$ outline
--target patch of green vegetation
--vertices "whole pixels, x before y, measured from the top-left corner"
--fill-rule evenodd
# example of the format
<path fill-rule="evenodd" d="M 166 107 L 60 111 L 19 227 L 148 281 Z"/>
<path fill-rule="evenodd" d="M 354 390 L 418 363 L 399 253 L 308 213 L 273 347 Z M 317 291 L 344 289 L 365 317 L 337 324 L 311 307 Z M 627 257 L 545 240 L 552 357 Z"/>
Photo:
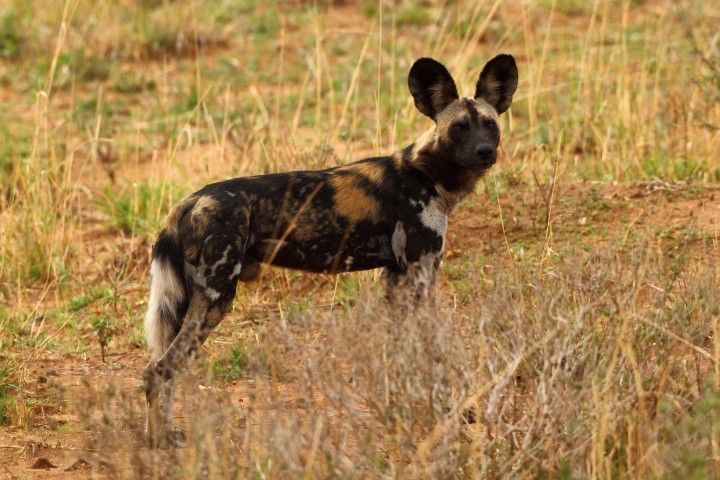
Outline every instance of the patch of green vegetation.
<path fill-rule="evenodd" d="M 7 425 L 11 423 L 11 410 L 15 401 L 15 397 L 18 389 L 17 382 L 15 375 L 16 370 L 6 361 L 4 364 L 0 365 L 0 424 Z"/>
<path fill-rule="evenodd" d="M 69 109 L 62 114 L 63 117 L 73 121 L 78 128 L 82 130 L 93 130 L 97 127 L 98 115 L 102 117 L 100 137 L 110 136 L 109 132 L 113 132 L 117 124 L 122 122 L 123 109 L 127 108 L 127 102 L 116 100 L 110 100 L 105 97 L 100 97 L 97 93 L 93 93 L 87 96 L 80 97 L 74 109 Z"/>
<path fill-rule="evenodd" d="M 170 112 L 175 115 L 181 115 L 186 114 L 193 111 L 198 105 L 198 99 L 199 101 L 197 90 L 192 88 L 185 92 L 183 96 L 177 99 L 175 103 L 171 106 Z"/>
<path fill-rule="evenodd" d="M 18 59 L 25 39 L 22 25 L 23 25 L 21 17 L 17 15 L 12 7 L 0 12 L 0 58 L 7 59 Z"/>
<path fill-rule="evenodd" d="M 594 3 L 581 0 L 543 0 L 539 3 L 539 7 L 549 12 L 553 7 L 557 11 L 567 15 L 578 15 L 591 13 Z"/>
<path fill-rule="evenodd" d="M 694 159 L 681 157 L 676 160 L 673 165 L 673 177 L 679 180 L 701 179 L 704 170 L 703 165 Z"/>
<path fill-rule="evenodd" d="M 616 206 L 609 199 L 605 198 L 602 190 L 594 186 L 587 192 L 584 203 L 584 210 L 589 218 L 593 220 L 600 220 L 607 217 L 611 209 Z"/>
<path fill-rule="evenodd" d="M 105 356 L 106 348 L 109 344 L 116 329 L 116 324 L 106 317 L 102 316 L 93 319 L 91 323 L 99 345 L 101 350 L 101 354 L 102 362 L 105 363 Z"/>
<path fill-rule="evenodd" d="M 0 132 L 0 175 L 5 179 L 10 179 L 13 172 L 20 163 L 22 158 L 27 157 L 30 153 L 32 148 L 32 144 L 29 138 L 24 135 L 19 135 L 11 133 L 7 124 L 2 124 Z M 4 195 L 9 203 L 11 197 L 13 186 L 4 180 L 0 184 L 0 194 Z"/>
<path fill-rule="evenodd" d="M 364 15 L 370 18 L 375 18 L 378 14 L 379 10 L 378 9 L 378 4 L 375 2 L 366 2 L 361 6 L 361 10 Z"/>
<path fill-rule="evenodd" d="M 115 81 L 115 88 L 118 92 L 126 94 L 137 94 L 143 92 L 151 92 L 156 90 L 157 86 L 155 80 L 148 78 L 143 75 L 138 76 L 138 75 L 128 72 L 121 72 Z"/>
<path fill-rule="evenodd" d="M 720 177 L 720 167 L 714 167 L 705 161 L 687 157 L 669 158 L 665 152 L 659 151 L 651 154 L 642 159 L 641 164 L 641 175 L 651 178 L 676 180 L 683 181 L 693 180 L 700 181 L 707 179 L 711 181 L 717 181 Z"/>
<path fill-rule="evenodd" d="M 59 254 L 54 254 L 47 258 L 46 253 L 42 249 L 43 245 L 35 244 L 31 244 L 31 249 L 29 249 L 33 254 L 32 258 L 36 258 L 38 261 L 30 265 L 28 272 L 30 281 L 37 282 L 50 277 L 57 277 L 58 283 L 58 287 L 61 293 L 65 281 L 72 272 L 72 267 L 69 262 L 65 262 Z"/>
<path fill-rule="evenodd" d="M 134 326 L 133 330 L 127 338 L 127 345 L 134 348 L 145 349 L 147 345 L 145 337 L 142 330 L 141 323 L 139 322 L 130 322 Z"/>
<path fill-rule="evenodd" d="M 673 419 L 662 427 L 663 436 L 669 440 L 673 440 L 672 444 L 676 447 L 672 452 L 668 452 L 676 461 L 672 463 L 673 467 L 672 478 L 690 478 L 697 479 L 713 477 L 713 466 L 711 446 L 717 439 L 717 426 L 720 422 L 720 391 L 714 388 L 712 380 L 707 379 L 703 393 L 690 408 L 687 415 L 676 415 L 675 408 L 671 402 L 665 400 L 660 406 L 664 418 Z"/>
<path fill-rule="evenodd" d="M 285 307 L 288 314 L 300 314 L 306 312 L 310 307 L 314 296 L 317 291 L 320 287 L 320 285 L 313 287 L 313 289 L 307 294 L 305 299 L 299 300 L 293 298 L 288 296 L 285 303 Z M 296 278 L 302 274 L 297 272 L 293 272 L 291 276 L 291 282 L 294 276 Z"/>
<path fill-rule="evenodd" d="M 396 11 L 396 21 L 399 26 L 410 26 L 419 27 L 424 26 L 430 23 L 432 17 L 432 13 L 429 6 L 419 4 L 414 1 L 406 1 Z"/>
<path fill-rule="evenodd" d="M 450 283 L 455 294 L 458 304 L 463 305 L 467 304 L 475 299 L 475 294 L 477 278 L 483 276 L 484 259 L 481 257 L 470 256 L 464 255 L 462 261 L 447 261 L 443 263 L 443 268 L 446 280 Z"/>
<path fill-rule="evenodd" d="M 242 346 L 231 350 L 230 354 L 222 357 L 213 362 L 212 369 L 214 378 L 218 379 L 225 382 L 235 381 L 248 376 L 249 372 L 249 352 L 246 347 Z"/>
<path fill-rule="evenodd" d="M 250 13 L 257 8 L 257 2 L 254 0 L 223 0 L 225 1 L 219 2 L 213 6 L 215 20 L 220 24 L 226 24 L 237 21 L 242 15 Z M 270 1 L 263 2 L 266 5 L 271 5 L 276 2 Z"/>
<path fill-rule="evenodd" d="M 64 89 L 69 88 L 77 82 L 82 82 L 103 81 L 108 79 L 112 68 L 112 64 L 104 58 L 96 55 L 85 47 L 81 47 L 60 53 L 57 59 L 53 84 L 53 89 Z M 44 60 L 35 64 L 35 72 L 36 82 L 44 82 L 45 76 L 50 69 L 52 59 L 46 58 Z"/>
<path fill-rule="evenodd" d="M 28 158 L 32 152 L 34 131 L 33 126 L 23 122 L 20 116 L 13 113 L 18 104 L 13 104 L 8 101 L 0 103 L 0 195 L 4 196 L 6 201 L 10 203 L 16 187 L 15 181 L 20 179 L 14 175 Z"/>
<path fill-rule="evenodd" d="M 245 62 L 246 68 L 239 68 L 236 58 L 230 57 L 223 57 L 217 62 L 217 66 L 213 69 L 213 74 L 225 84 L 237 87 L 247 87 L 253 79 L 249 76 L 254 75 L 255 69 L 253 65 L 257 66 L 257 58 L 252 57 Z"/>
<path fill-rule="evenodd" d="M 67 309 L 71 312 L 77 312 L 83 309 L 89 305 L 97 301 L 108 298 L 113 296 L 113 291 L 108 288 L 92 290 L 80 295 L 72 297 Z"/>
<path fill-rule="evenodd" d="M 280 20 L 275 9 L 267 8 L 256 8 L 250 16 L 245 21 L 244 27 L 247 32 L 253 35 L 256 41 L 265 39 L 272 36 L 278 32 L 280 28 Z"/>
<path fill-rule="evenodd" d="M 336 302 L 345 306 L 351 308 L 355 305 L 355 301 L 361 289 L 360 278 L 359 273 L 345 273 L 339 275 L 337 285 Z"/>
<path fill-rule="evenodd" d="M 150 59 L 159 59 L 167 57 L 180 56 L 192 54 L 195 48 L 194 44 L 196 41 L 193 36 L 188 37 L 186 32 L 173 28 L 164 28 L 160 25 L 150 25 L 147 29 L 140 45 L 140 49 L 142 56 Z"/>
<path fill-rule="evenodd" d="M 104 197 L 98 201 L 100 208 L 110 216 L 111 225 L 127 233 L 138 234 L 157 232 L 162 212 L 168 211 L 187 189 L 173 189 L 161 184 L 133 183 L 117 193 L 108 189 Z"/>

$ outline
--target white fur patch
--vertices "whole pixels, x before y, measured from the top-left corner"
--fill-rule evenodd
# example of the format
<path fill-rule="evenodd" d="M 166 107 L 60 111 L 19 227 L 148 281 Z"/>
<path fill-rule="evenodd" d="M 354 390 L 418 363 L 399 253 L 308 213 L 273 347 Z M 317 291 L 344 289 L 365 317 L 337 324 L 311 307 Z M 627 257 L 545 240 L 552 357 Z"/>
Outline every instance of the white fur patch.
<path fill-rule="evenodd" d="M 206 288 L 206 282 L 204 276 L 200 273 L 199 269 L 195 266 L 186 261 L 184 265 L 185 274 L 192 278 L 193 282 L 198 286 L 202 288 Z"/>
<path fill-rule="evenodd" d="M 447 229 L 448 218 L 446 213 L 441 209 L 440 204 L 437 199 L 432 198 L 427 206 L 420 212 L 420 219 L 424 226 L 434 231 L 444 237 Z"/>
<path fill-rule="evenodd" d="M 405 251 L 407 242 L 407 236 L 402 223 L 398 221 L 391 239 L 391 247 L 396 259 L 399 264 L 403 265 L 407 263 Z"/>
<path fill-rule="evenodd" d="M 423 151 L 427 149 L 432 150 L 432 148 L 437 142 L 437 136 L 438 134 L 436 125 L 427 130 L 422 134 L 418 137 L 414 143 L 413 150 L 413 156 L 417 155 L 418 152 Z"/>
<path fill-rule="evenodd" d="M 444 244 L 448 221 L 448 217 L 441 207 L 437 199 L 432 198 L 427 206 L 420 212 L 420 220 L 424 226 L 436 232 L 443 240 L 443 246 L 441 251 L 444 251 Z"/>
<path fill-rule="evenodd" d="M 242 263 L 240 262 L 238 262 L 235 266 L 229 278 L 229 280 L 233 280 L 236 277 L 240 275 L 242 268 Z"/>
<path fill-rule="evenodd" d="M 170 325 L 168 319 L 160 315 L 161 310 L 176 315 L 177 306 L 184 298 L 185 292 L 180 280 L 176 275 L 168 260 L 155 260 L 151 264 L 151 288 L 148 309 L 144 321 L 144 329 L 152 361 L 156 361 L 162 356 L 169 345 Z"/>
<path fill-rule="evenodd" d="M 432 295 L 435 288 L 435 284 L 437 271 L 437 263 L 440 256 L 434 253 L 422 255 L 419 261 L 414 267 L 413 275 L 414 275 L 415 286 L 422 288 L 423 295 L 427 296 Z"/>
<path fill-rule="evenodd" d="M 228 254 L 232 246 L 228 245 L 225 249 L 222 256 L 216 263 L 212 265 L 211 270 L 211 275 L 215 275 L 216 269 L 220 266 L 224 265 L 227 261 L 228 257 Z"/>

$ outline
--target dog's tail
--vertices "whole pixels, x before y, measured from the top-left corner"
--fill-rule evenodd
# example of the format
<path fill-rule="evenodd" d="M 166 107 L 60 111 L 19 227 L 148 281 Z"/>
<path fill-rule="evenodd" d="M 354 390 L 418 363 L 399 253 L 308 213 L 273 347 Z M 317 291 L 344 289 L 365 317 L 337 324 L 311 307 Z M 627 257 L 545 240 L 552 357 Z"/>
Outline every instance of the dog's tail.
<path fill-rule="evenodd" d="M 151 270 L 151 288 L 148 309 L 144 321 L 144 330 L 150 353 L 151 361 L 157 361 L 165 352 L 179 331 L 188 306 L 188 293 L 183 271 L 184 267 L 182 248 L 176 234 L 170 233 L 164 229 L 153 247 Z"/>
<path fill-rule="evenodd" d="M 190 196 L 178 203 L 168 216 L 165 225 L 153 247 L 151 267 L 151 288 L 148 309 L 144 321 L 144 330 L 150 353 L 151 361 L 156 361 L 163 355 L 182 327 L 184 317 L 187 311 L 189 302 L 189 293 L 184 272 L 184 255 L 178 231 L 183 218 L 192 208 L 197 200 L 194 196 Z"/>

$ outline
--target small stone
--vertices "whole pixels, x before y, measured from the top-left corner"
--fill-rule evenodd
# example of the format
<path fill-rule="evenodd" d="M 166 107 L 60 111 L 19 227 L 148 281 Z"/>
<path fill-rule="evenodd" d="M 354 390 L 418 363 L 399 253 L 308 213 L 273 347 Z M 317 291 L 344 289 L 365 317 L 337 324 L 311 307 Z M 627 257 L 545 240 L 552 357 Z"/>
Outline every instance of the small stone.
<path fill-rule="evenodd" d="M 65 469 L 66 472 L 79 470 L 80 469 L 89 466 L 88 462 L 81 458 L 76 461 L 69 467 Z"/>
<path fill-rule="evenodd" d="M 33 469 L 42 469 L 46 470 L 54 468 L 57 468 L 57 466 L 53 465 L 49 460 L 43 457 L 39 457 L 35 462 L 30 468 Z"/>

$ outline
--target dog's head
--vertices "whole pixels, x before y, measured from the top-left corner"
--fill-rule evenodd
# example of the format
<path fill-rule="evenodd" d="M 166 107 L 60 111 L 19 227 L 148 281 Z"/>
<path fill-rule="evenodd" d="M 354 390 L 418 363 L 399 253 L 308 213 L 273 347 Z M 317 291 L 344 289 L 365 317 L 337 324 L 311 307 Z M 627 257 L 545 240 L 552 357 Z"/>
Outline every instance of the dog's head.
<path fill-rule="evenodd" d="M 485 65 L 478 80 L 473 98 L 460 98 L 453 78 L 442 64 L 430 58 L 422 58 L 416 61 L 409 72 L 408 85 L 418 110 L 435 121 L 436 127 L 433 137 L 434 141 L 433 149 L 444 158 L 453 162 L 464 168 L 483 172 L 495 163 L 500 137 L 497 121 L 499 116 L 509 108 L 518 83 L 518 72 L 515 60 L 512 56 L 503 54 L 495 57 Z"/>

